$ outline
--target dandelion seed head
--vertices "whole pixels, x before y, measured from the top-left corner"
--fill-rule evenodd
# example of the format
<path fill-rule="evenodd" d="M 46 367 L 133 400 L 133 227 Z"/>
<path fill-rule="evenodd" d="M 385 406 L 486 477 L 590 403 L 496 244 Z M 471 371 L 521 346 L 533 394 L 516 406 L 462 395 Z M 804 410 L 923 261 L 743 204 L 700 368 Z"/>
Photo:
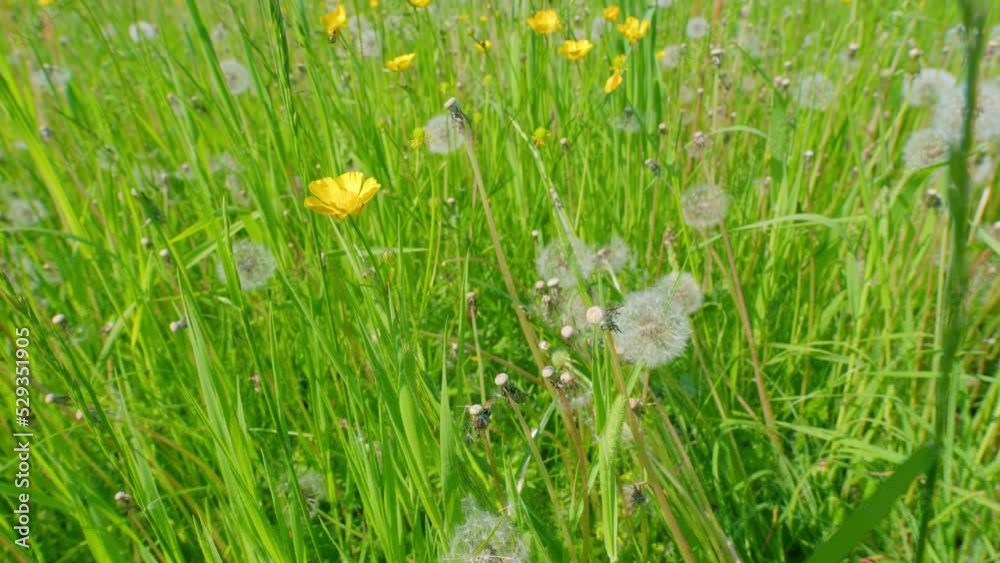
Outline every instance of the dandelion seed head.
<path fill-rule="evenodd" d="M 462 146 L 465 142 L 465 137 L 456 127 L 448 114 L 441 114 L 431 118 L 423 127 L 425 134 L 425 142 L 428 148 L 429 152 L 436 154 L 446 154 L 452 152 Z"/>
<path fill-rule="evenodd" d="M 835 89 L 833 83 L 823 74 L 818 73 L 806 76 L 799 81 L 797 88 L 795 97 L 798 104 L 803 107 L 816 110 L 825 110 L 833 100 L 835 93 Z"/>
<path fill-rule="evenodd" d="M 703 293 L 700 287 L 689 272 L 673 272 L 659 279 L 655 287 L 667 295 L 671 306 L 678 308 L 687 315 L 693 314 L 701 308 L 703 301 Z"/>
<path fill-rule="evenodd" d="M 903 160 L 907 170 L 917 170 L 946 160 L 950 152 L 950 144 L 948 138 L 937 129 L 933 128 L 918 130 L 911 135 L 903 149 Z"/>
<path fill-rule="evenodd" d="M 227 88 L 232 95 L 239 95 L 248 91 L 251 86 L 251 77 L 248 69 L 241 63 L 234 59 L 230 58 L 221 60 L 219 63 Z"/>
<path fill-rule="evenodd" d="M 612 272 L 619 273 L 630 263 L 630 250 L 627 244 L 623 238 L 617 234 L 612 237 L 610 241 L 594 254 L 595 261 L 598 266 Z"/>
<path fill-rule="evenodd" d="M 726 194 L 717 186 L 709 184 L 693 186 L 684 193 L 681 199 L 683 216 L 686 224 L 694 229 L 706 229 L 721 224 L 725 217 L 728 205 Z"/>
<path fill-rule="evenodd" d="M 452 531 L 448 557 L 442 558 L 442 563 L 449 562 L 491 563 L 495 562 L 514 563 L 523 563 L 529 561 L 530 549 L 507 518 L 483 511 L 470 496 L 463 500 L 464 521 Z"/>
<path fill-rule="evenodd" d="M 133 42 L 138 43 L 144 41 L 156 39 L 159 33 L 159 27 L 146 21 L 139 21 L 130 25 L 128 29 L 128 34 Z"/>
<path fill-rule="evenodd" d="M 586 321 L 590 324 L 595 325 L 601 323 L 604 319 L 604 312 L 602 308 L 598 306 L 593 306 L 588 308 L 586 312 Z"/>
<path fill-rule="evenodd" d="M 616 337 L 617 344 L 621 346 L 625 357 L 629 360 L 653 368 L 666 364 L 683 354 L 691 334 L 691 328 L 687 315 L 677 308 L 670 306 L 669 296 L 655 287 L 647 290 L 631 293 L 626 296 L 617 321 L 621 331 Z"/>
<path fill-rule="evenodd" d="M 573 263 L 561 240 L 555 239 L 539 249 L 536 259 L 536 266 L 538 274 L 545 279 L 558 278 L 563 287 L 572 287 L 576 285 L 576 275 L 573 268 Z M 575 237 L 570 237 L 570 249 L 580 270 L 581 276 L 585 279 L 589 278 L 595 267 L 594 253 L 585 242 Z"/>
<path fill-rule="evenodd" d="M 684 47 L 681 45 L 672 45 L 664 48 L 660 60 L 660 65 L 663 70 L 669 70 L 677 68 L 679 65 L 684 52 Z"/>
<path fill-rule="evenodd" d="M 689 19 L 686 25 L 686 30 L 685 32 L 687 37 L 693 40 L 697 40 L 706 36 L 710 29 L 708 21 L 703 17 L 700 16 Z"/>
<path fill-rule="evenodd" d="M 4 217 L 9 223 L 15 227 L 29 227 L 38 224 L 49 216 L 47 209 L 41 201 L 34 199 L 25 199 L 17 198 L 9 201 Z"/>
<path fill-rule="evenodd" d="M 276 269 L 275 257 L 266 246 L 247 240 L 241 240 L 232 245 L 232 253 L 241 288 L 246 292 L 265 286 L 273 276 Z M 221 281 L 225 282 L 225 269 L 220 261 L 218 268 L 218 274 Z"/>
<path fill-rule="evenodd" d="M 45 64 L 40 68 L 33 71 L 29 78 L 30 83 L 34 86 L 45 89 L 53 87 L 59 90 L 64 90 L 72 77 L 72 72 L 66 69 L 53 65 Z"/>
<path fill-rule="evenodd" d="M 904 81 L 903 86 L 903 94 L 908 104 L 915 107 L 933 107 L 941 97 L 956 88 L 956 82 L 954 76 L 947 71 L 931 68 L 924 68 L 920 72 Z"/>

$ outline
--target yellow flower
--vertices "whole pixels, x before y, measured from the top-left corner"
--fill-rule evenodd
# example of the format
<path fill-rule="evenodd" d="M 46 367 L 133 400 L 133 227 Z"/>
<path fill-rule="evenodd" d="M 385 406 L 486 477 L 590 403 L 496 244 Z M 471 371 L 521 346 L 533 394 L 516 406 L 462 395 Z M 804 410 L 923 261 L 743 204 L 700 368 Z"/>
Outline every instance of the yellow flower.
<path fill-rule="evenodd" d="M 532 29 L 537 33 L 544 34 L 548 34 L 557 30 L 560 26 L 560 22 L 558 14 L 553 10 L 542 10 L 537 12 L 532 16 L 527 18 L 527 22 Z"/>
<path fill-rule="evenodd" d="M 620 24 L 618 27 L 619 32 L 629 40 L 632 45 L 636 44 L 638 40 L 645 36 L 648 30 L 650 24 L 649 20 L 643 20 L 641 21 L 634 17 L 630 16 L 626 19 L 625 24 Z"/>
<path fill-rule="evenodd" d="M 566 39 L 557 51 L 571 61 L 577 61 L 581 59 L 593 48 L 593 44 L 588 39 L 576 40 L 571 40 Z"/>
<path fill-rule="evenodd" d="M 613 60 L 612 64 L 611 69 L 615 71 L 619 71 L 623 70 L 625 59 L 625 55 L 618 55 Z"/>
<path fill-rule="evenodd" d="M 312 195 L 305 198 L 304 203 L 307 208 L 322 215 L 331 215 L 338 219 L 351 215 L 359 215 L 364 206 L 382 186 L 373 178 L 365 178 L 362 172 L 356 171 L 343 174 L 335 179 L 328 177 L 310 182 L 309 189 Z"/>
<path fill-rule="evenodd" d="M 428 6 L 430 4 L 431 0 L 409 0 L 410 4 L 415 7 L 420 8 L 424 8 Z"/>
<path fill-rule="evenodd" d="M 475 41 L 474 47 L 479 53 L 486 54 L 491 49 L 492 45 L 491 41 L 488 39 L 479 41 Z"/>
<path fill-rule="evenodd" d="M 41 6 L 44 6 L 52 4 L 54 0 L 38 0 L 38 4 Z"/>
<path fill-rule="evenodd" d="M 411 138 L 409 142 L 409 145 L 413 150 L 417 150 L 421 148 L 427 139 L 426 131 L 422 128 L 418 128 L 414 129 L 411 135 Z"/>
<path fill-rule="evenodd" d="M 347 18 L 346 9 L 344 5 L 338 5 L 336 9 L 320 18 L 320 23 L 326 27 L 326 32 L 332 39 L 336 37 L 342 28 L 346 26 Z"/>
<path fill-rule="evenodd" d="M 607 7 L 603 9 L 603 15 L 605 19 L 609 22 L 614 22 L 618 20 L 620 16 L 620 7 L 616 5 L 612 5 Z"/>
<path fill-rule="evenodd" d="M 385 63 L 385 67 L 389 70 L 395 72 L 400 72 L 410 67 L 415 57 L 415 52 L 398 56 Z"/>
<path fill-rule="evenodd" d="M 541 146 L 545 145 L 546 139 L 551 136 L 551 133 L 546 129 L 542 127 L 537 127 L 531 136 L 532 142 L 537 146 Z"/>
<path fill-rule="evenodd" d="M 604 91 L 607 95 L 611 93 L 620 86 L 623 80 L 622 76 L 621 71 L 616 69 L 613 74 L 606 82 L 604 87 Z"/>
<path fill-rule="evenodd" d="M 378 8 L 379 4 L 379 0 L 369 0 L 369 4 L 370 8 Z"/>

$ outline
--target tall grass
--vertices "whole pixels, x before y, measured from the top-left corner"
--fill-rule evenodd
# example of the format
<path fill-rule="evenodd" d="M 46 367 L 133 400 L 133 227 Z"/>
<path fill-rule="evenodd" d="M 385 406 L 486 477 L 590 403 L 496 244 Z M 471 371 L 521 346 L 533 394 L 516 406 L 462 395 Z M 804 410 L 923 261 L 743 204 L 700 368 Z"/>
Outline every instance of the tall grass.
<path fill-rule="evenodd" d="M 117 6 L 57 1 L 4 3 L 0 62 L 3 298 L 4 366 L 12 366 L 16 327 L 32 331 L 31 549 L 18 548 L 12 525 L 1 527 L 0 550 L 17 561 L 420 561 L 437 560 L 626 561 L 997 560 L 998 331 L 1000 312 L 997 173 L 968 175 L 967 162 L 999 158 L 997 140 L 976 141 L 971 111 L 950 162 L 907 169 L 902 152 L 912 132 L 930 126 L 933 110 L 908 104 L 903 86 L 921 67 L 946 69 L 971 85 L 997 82 L 1000 54 L 984 4 L 824 2 L 794 3 L 620 2 L 621 14 L 651 21 L 647 34 L 632 46 L 610 23 L 583 60 L 571 63 L 556 52 L 564 37 L 589 37 L 603 4 L 435 1 L 426 9 L 399 2 L 348 2 L 348 15 L 365 17 L 330 42 L 319 19 L 329 7 L 312 2 L 135 2 Z M 652 370 L 617 353 L 614 306 L 672 271 L 691 272 L 704 294 L 684 356 Z M 360 169 L 383 186 L 360 214 L 339 221 L 304 208 L 310 180 Z M 542 298 L 554 293 L 536 267 L 538 251 L 552 240 L 569 256 L 559 298 L 601 308 L 606 319 L 564 335 Z M 683 222 L 682 193 L 706 182 L 721 186 L 730 199 L 723 229 L 694 230 Z M 468 118 L 466 145 L 438 155 L 416 133 L 454 97 Z M 598 248 L 620 235 L 632 251 L 627 268 L 587 275 L 573 240 Z M 264 286 L 250 291 L 233 244 L 243 239 L 268 248 L 277 267 Z M 810 109 L 797 88 L 816 72 L 831 79 L 834 94 L 827 107 Z M 15 442 L 4 438 L 0 490 L 14 511 Z M 549 35 L 535 34 L 524 20 L 543 6 L 557 10 L 563 29 Z M 246 92 L 235 94 L 219 62 L 231 58 L 246 66 Z M 383 69 L 385 60 L 415 51 L 415 66 L 398 74 Z M 622 86 L 607 95 L 603 88 L 618 55 L 624 55 Z M 156 37 L 134 42 L 128 27 L 141 20 L 158 26 Z M 708 38 L 684 37 L 693 15 L 710 18 Z M 659 51 L 682 42 L 676 68 L 664 68 Z M 697 131 L 711 140 L 703 157 L 687 150 Z M 0 418 L 5 437 L 19 431 L 12 414 Z M 47 64 L 72 72 L 68 80 L 39 70 Z M 500 372 L 524 395 L 492 384 Z M 970 43 L 953 26 L 982 30 Z M 14 374 L 2 383 L 13 410 Z"/>

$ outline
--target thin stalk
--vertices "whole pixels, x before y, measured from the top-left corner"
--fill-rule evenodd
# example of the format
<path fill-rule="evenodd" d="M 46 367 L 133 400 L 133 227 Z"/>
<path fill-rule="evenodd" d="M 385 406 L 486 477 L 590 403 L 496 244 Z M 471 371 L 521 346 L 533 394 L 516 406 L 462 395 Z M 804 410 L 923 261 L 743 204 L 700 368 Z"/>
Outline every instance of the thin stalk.
<path fill-rule="evenodd" d="M 972 149 L 979 69 L 984 47 L 983 41 L 987 7 L 975 0 L 959 0 L 967 36 L 965 82 L 966 103 L 963 111 L 962 134 L 958 145 L 951 154 L 949 168 L 953 185 L 947 190 L 951 223 L 951 237 L 952 249 L 947 281 L 944 314 L 945 325 L 940 373 L 935 388 L 935 420 L 933 444 L 936 452 L 936 458 L 928 473 L 915 558 L 918 563 L 925 559 L 929 525 L 934 513 L 934 495 L 941 470 L 945 469 L 950 453 L 950 440 L 946 439 L 949 430 L 953 430 L 953 411 L 955 372 L 959 367 L 957 360 L 963 332 L 966 322 L 963 305 L 968 283 L 966 248 L 970 229 L 969 220 L 970 179 L 966 160 Z"/>

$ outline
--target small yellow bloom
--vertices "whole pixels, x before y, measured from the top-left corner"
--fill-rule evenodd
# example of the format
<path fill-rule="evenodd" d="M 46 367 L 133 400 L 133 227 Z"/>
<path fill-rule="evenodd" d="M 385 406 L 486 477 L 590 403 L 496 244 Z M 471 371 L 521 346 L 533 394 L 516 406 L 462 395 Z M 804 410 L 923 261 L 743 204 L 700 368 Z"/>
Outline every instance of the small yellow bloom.
<path fill-rule="evenodd" d="M 320 18 L 320 23 L 325 26 L 327 34 L 333 39 L 339 34 L 340 30 L 346 26 L 347 18 L 346 9 L 344 5 L 338 5 L 336 9 Z"/>
<path fill-rule="evenodd" d="M 424 8 L 428 6 L 430 4 L 431 0 L 409 0 L 410 4 L 415 7 L 420 8 Z"/>
<path fill-rule="evenodd" d="M 542 10 L 537 12 L 532 16 L 527 18 L 527 22 L 532 29 L 537 33 L 544 34 L 548 34 L 554 32 L 560 27 L 560 20 L 558 14 L 553 10 Z"/>
<path fill-rule="evenodd" d="M 623 70 L 625 60 L 626 56 L 624 55 L 618 55 L 613 60 L 611 68 L 614 71 L 619 71 Z"/>
<path fill-rule="evenodd" d="M 370 8 L 378 8 L 379 4 L 379 0 L 369 0 L 369 4 Z"/>
<path fill-rule="evenodd" d="M 322 215 L 331 215 L 338 219 L 342 219 L 349 215 L 359 215 L 367 201 L 372 199 L 381 186 L 374 178 L 365 178 L 364 173 L 356 171 L 343 174 L 335 179 L 328 177 L 310 182 L 309 189 L 312 195 L 305 198 L 304 203 L 307 208 Z"/>
<path fill-rule="evenodd" d="M 618 20 L 621 12 L 620 7 L 616 5 L 612 5 L 607 7 L 603 9 L 603 15 L 605 19 L 609 22 L 614 22 Z"/>
<path fill-rule="evenodd" d="M 492 44 L 489 39 L 479 41 L 475 41 L 474 47 L 480 54 L 485 54 L 491 50 Z"/>
<path fill-rule="evenodd" d="M 55 1 L 53 0 L 38 0 L 38 4 L 41 6 L 46 6 L 51 4 Z"/>
<path fill-rule="evenodd" d="M 666 54 L 665 50 L 660 50 L 655 55 L 657 60 L 661 60 L 665 58 Z"/>
<path fill-rule="evenodd" d="M 621 71 L 616 69 L 613 74 L 606 82 L 604 87 L 604 91 L 607 95 L 611 93 L 620 86 L 623 80 L 622 76 Z"/>
<path fill-rule="evenodd" d="M 650 24 L 649 20 L 643 20 L 641 21 L 634 17 L 630 16 L 626 19 L 625 24 L 620 24 L 618 27 L 619 32 L 629 40 L 632 45 L 636 44 L 638 40 L 645 36 L 649 28 Z"/>
<path fill-rule="evenodd" d="M 548 130 L 543 127 L 537 127 L 531 136 L 531 139 L 534 144 L 539 147 L 545 145 L 546 140 L 552 135 Z"/>
<path fill-rule="evenodd" d="M 398 56 L 385 63 L 385 68 L 394 72 L 400 72 L 409 68 L 415 58 L 415 52 Z"/>
<path fill-rule="evenodd" d="M 419 128 L 414 129 L 411 135 L 411 138 L 409 142 L 409 146 L 414 150 L 419 150 L 427 140 L 427 136 L 426 132 L 423 128 Z"/>
<path fill-rule="evenodd" d="M 484 86 L 488 86 L 492 84 L 493 79 L 492 75 L 487 75 L 483 76 L 482 81 Z"/>
<path fill-rule="evenodd" d="M 557 51 L 571 61 L 577 61 L 581 59 L 593 48 L 593 44 L 588 39 L 576 40 L 571 40 L 566 39 Z"/>

